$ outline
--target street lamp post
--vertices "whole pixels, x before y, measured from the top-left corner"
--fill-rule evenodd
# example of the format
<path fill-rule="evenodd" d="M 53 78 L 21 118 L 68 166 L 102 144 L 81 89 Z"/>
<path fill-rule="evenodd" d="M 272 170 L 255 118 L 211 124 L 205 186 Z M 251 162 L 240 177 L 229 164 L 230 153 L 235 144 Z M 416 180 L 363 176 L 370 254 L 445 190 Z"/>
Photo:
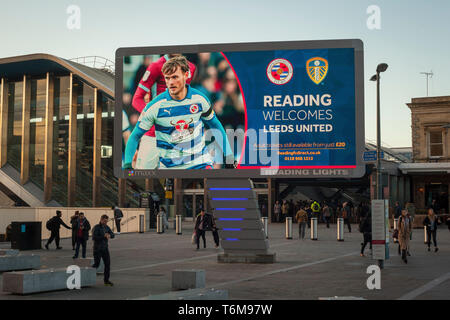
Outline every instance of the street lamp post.
<path fill-rule="evenodd" d="M 383 197 L 381 176 L 381 132 L 380 123 L 381 119 L 380 114 L 380 73 L 386 71 L 389 65 L 382 63 L 377 66 L 376 75 L 372 76 L 371 81 L 377 81 L 377 164 L 376 195 L 376 199 L 382 199 Z"/>
<path fill-rule="evenodd" d="M 377 82 L 377 168 L 376 191 L 376 199 L 380 200 L 383 198 L 382 185 L 381 176 L 382 178 L 381 165 L 381 129 L 380 123 L 381 119 L 380 114 L 380 73 L 386 71 L 388 67 L 387 63 L 382 63 L 377 66 L 376 75 L 373 75 L 370 80 Z M 378 260 L 379 267 L 383 270 L 384 264 L 384 260 Z"/>

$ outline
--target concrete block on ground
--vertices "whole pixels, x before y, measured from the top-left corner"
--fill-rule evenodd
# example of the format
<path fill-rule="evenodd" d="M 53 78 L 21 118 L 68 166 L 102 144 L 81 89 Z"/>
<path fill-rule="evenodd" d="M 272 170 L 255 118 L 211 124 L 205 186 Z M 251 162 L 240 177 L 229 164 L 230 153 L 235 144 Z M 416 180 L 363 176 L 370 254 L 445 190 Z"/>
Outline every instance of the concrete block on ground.
<path fill-rule="evenodd" d="M 38 269 L 41 267 L 41 263 L 40 256 L 32 254 L 33 255 L 22 255 L 6 255 L 0 256 L 0 272 L 11 271 L 27 270 L 34 269 Z"/>
<path fill-rule="evenodd" d="M 188 270 L 176 270 L 172 271 L 172 290 L 181 290 L 190 289 L 205 288 L 205 270 L 190 269 Z"/>
<path fill-rule="evenodd" d="M 67 273 L 67 268 L 60 268 L 56 269 L 49 269 L 26 271 L 3 273 L 3 291 L 21 295 L 28 294 L 52 291 L 63 290 L 67 289 L 67 278 L 73 274 Z M 96 271 L 92 268 L 80 268 L 81 278 L 81 287 L 94 286 L 96 283 Z"/>
<path fill-rule="evenodd" d="M 186 290 L 156 295 L 150 295 L 150 296 L 137 299 L 135 300 L 228 300 L 228 290 L 206 289 L 190 289 Z"/>
<path fill-rule="evenodd" d="M 93 266 L 94 262 L 94 258 L 80 258 L 76 259 L 73 259 L 73 265 L 76 265 L 80 267 L 81 268 L 90 268 Z M 100 260 L 100 264 L 96 271 L 97 274 L 103 274 L 104 272 L 104 265 L 103 260 Z"/>
<path fill-rule="evenodd" d="M 276 261 L 276 254 L 274 253 L 262 254 L 250 254 L 252 253 L 244 254 L 234 254 L 224 253 L 218 255 L 218 262 L 221 263 L 249 263 L 268 264 L 275 263 Z"/>
<path fill-rule="evenodd" d="M 19 250 L 13 249 L 0 249 L 0 256 L 6 256 L 4 255 L 13 256 L 17 256 L 19 254 Z"/>

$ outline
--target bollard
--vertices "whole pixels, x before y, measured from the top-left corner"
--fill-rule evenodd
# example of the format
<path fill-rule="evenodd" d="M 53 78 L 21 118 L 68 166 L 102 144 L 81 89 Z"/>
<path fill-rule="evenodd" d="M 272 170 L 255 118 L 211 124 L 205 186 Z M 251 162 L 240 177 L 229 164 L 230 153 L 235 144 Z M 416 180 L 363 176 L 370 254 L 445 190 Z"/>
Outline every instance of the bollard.
<path fill-rule="evenodd" d="M 286 239 L 292 239 L 292 217 L 286 217 Z"/>
<path fill-rule="evenodd" d="M 314 218 L 311 218 L 311 240 L 317 240 L 318 236 L 317 227 L 318 229 L 318 220 L 315 216 Z"/>
<path fill-rule="evenodd" d="M 159 214 L 157 216 L 157 233 L 160 234 L 164 232 L 163 225 L 163 221 L 162 216 L 163 215 Z"/>
<path fill-rule="evenodd" d="M 338 218 L 337 221 L 337 241 L 344 241 L 344 219 L 342 218 Z"/>
<path fill-rule="evenodd" d="M 427 244 L 428 243 L 427 228 L 428 227 L 424 226 L 424 244 Z"/>
<path fill-rule="evenodd" d="M 182 215 L 176 215 L 176 233 L 177 235 L 181 235 L 182 233 Z"/>
<path fill-rule="evenodd" d="M 267 217 L 263 217 L 262 216 L 261 221 L 263 225 L 263 228 L 266 239 L 268 239 L 268 219 Z"/>
<path fill-rule="evenodd" d="M 398 220 L 400 219 L 396 218 L 394 220 L 394 230 L 397 230 L 398 226 Z M 393 238 L 394 243 L 398 243 L 398 239 L 397 238 Z"/>
<path fill-rule="evenodd" d="M 139 233 L 144 233 L 145 229 L 145 216 L 143 215 L 139 215 Z"/>

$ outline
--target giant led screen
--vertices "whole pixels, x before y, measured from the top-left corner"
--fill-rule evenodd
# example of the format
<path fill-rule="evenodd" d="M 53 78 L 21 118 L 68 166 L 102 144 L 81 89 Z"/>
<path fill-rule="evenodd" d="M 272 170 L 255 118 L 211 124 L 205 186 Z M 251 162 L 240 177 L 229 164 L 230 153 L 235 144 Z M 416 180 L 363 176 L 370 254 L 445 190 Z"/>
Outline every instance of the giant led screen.
<path fill-rule="evenodd" d="M 361 159 L 364 145 L 363 82 L 363 46 L 360 40 L 335 40 L 330 41 L 284 42 L 160 47 L 122 48 L 116 52 L 116 92 L 115 171 L 119 177 L 267 177 L 273 176 L 294 177 L 359 177 L 365 172 Z"/>

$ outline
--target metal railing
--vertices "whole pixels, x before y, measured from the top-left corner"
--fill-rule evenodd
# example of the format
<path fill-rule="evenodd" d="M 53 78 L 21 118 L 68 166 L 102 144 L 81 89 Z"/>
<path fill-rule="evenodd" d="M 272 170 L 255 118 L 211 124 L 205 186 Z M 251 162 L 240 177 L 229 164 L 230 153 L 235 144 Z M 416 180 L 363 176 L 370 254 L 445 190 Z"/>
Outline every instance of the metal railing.
<path fill-rule="evenodd" d="M 85 57 L 80 57 L 69 59 L 69 61 L 72 61 L 89 67 L 106 71 L 110 73 L 115 74 L 115 63 L 112 61 L 106 58 L 98 56 L 83 56 Z"/>

